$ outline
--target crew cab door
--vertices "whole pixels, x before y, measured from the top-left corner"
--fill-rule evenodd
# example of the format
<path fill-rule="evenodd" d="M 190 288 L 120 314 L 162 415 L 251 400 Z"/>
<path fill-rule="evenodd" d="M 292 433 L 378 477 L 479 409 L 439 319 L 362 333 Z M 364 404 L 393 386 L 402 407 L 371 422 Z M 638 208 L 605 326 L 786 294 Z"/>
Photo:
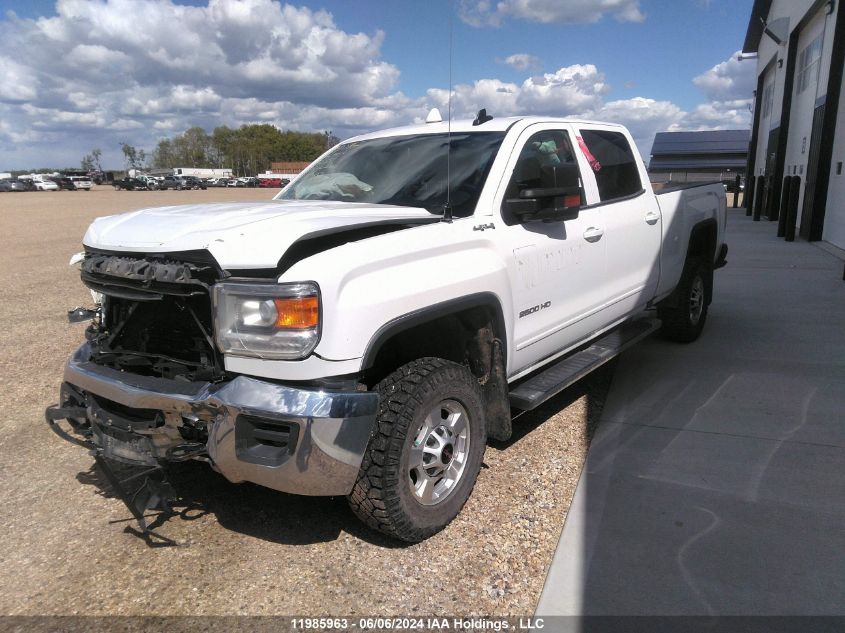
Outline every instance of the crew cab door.
<path fill-rule="evenodd" d="M 578 128 L 576 140 L 591 166 L 584 175 L 585 180 L 595 183 L 604 220 L 607 273 L 603 285 L 608 303 L 604 311 L 606 320 L 614 321 L 644 309 L 655 294 L 658 282 L 662 231 L 660 210 L 632 140 L 624 129 L 616 126 L 589 125 Z"/>
<path fill-rule="evenodd" d="M 598 314 L 603 303 L 602 285 L 605 269 L 605 251 L 603 209 L 587 207 L 568 218 L 551 221 L 525 221 L 511 211 L 508 201 L 518 198 L 521 191 L 539 186 L 537 174 L 541 167 L 563 163 L 575 164 L 581 172 L 590 168 L 575 149 L 574 136 L 570 127 L 558 123 L 530 125 L 521 133 L 505 168 L 505 174 L 494 201 L 501 214 L 502 230 L 497 229 L 495 242 L 507 267 L 513 293 L 513 342 L 509 355 L 509 377 L 513 379 L 537 363 L 554 355 L 588 336 L 602 320 Z M 595 197 L 595 191 L 581 185 L 581 204 L 585 204 Z"/>

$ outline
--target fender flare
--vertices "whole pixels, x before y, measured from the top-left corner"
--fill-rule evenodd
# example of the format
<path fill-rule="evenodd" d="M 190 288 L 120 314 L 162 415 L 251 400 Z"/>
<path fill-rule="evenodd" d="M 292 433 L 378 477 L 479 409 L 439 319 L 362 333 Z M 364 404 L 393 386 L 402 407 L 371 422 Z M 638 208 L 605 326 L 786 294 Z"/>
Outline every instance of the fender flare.
<path fill-rule="evenodd" d="M 712 228 L 715 234 L 715 240 L 713 246 L 713 252 L 705 257 L 705 261 L 713 270 L 716 253 L 718 237 L 718 226 L 716 218 L 707 218 L 698 222 L 691 228 L 684 258 L 684 268 L 689 259 L 692 245 L 698 234 L 704 231 Z M 662 305 L 668 307 L 676 307 L 680 301 L 675 288 L 666 298 L 658 302 Z M 705 289 L 706 299 L 708 306 L 712 301 L 712 275 Z"/>
<path fill-rule="evenodd" d="M 376 357 L 386 342 L 402 332 L 427 322 L 472 308 L 483 307 L 491 308 L 493 316 L 493 325 L 496 336 L 507 342 L 507 329 L 501 302 L 498 296 L 491 292 L 482 292 L 452 299 L 407 313 L 391 320 L 380 327 L 371 338 L 366 347 L 361 366 L 361 371 L 372 367 Z M 505 368 L 507 365 L 507 344 L 502 346 Z"/>
<path fill-rule="evenodd" d="M 715 260 L 718 237 L 718 224 L 716 219 L 711 217 L 698 222 L 691 228 L 685 259 L 689 258 L 690 248 L 697 235 L 703 231 L 708 230 L 712 227 L 715 234 L 715 240 L 713 244 L 713 252 L 708 257 L 707 262 L 712 266 Z"/>

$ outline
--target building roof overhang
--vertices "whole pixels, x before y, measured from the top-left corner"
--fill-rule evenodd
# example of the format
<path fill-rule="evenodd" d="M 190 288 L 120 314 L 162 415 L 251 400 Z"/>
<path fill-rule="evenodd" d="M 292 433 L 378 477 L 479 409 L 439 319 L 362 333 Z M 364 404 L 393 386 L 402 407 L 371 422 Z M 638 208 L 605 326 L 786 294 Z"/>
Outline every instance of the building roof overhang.
<path fill-rule="evenodd" d="M 764 30 L 765 22 L 767 18 L 772 4 L 772 0 L 754 0 L 753 6 L 742 51 L 744 53 L 757 53 Z"/>
<path fill-rule="evenodd" d="M 738 157 L 718 157 L 697 158 L 689 157 L 668 157 L 652 158 L 648 168 L 650 172 L 683 171 L 744 171 L 747 161 L 746 156 Z"/>

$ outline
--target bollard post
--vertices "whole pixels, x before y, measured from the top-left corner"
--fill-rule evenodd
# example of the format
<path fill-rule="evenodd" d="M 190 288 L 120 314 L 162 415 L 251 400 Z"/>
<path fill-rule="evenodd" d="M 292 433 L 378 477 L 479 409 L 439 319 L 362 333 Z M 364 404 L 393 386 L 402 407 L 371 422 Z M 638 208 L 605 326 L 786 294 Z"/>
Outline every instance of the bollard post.
<path fill-rule="evenodd" d="M 786 221 L 785 240 L 788 242 L 794 242 L 798 209 L 798 203 L 800 192 L 801 180 L 801 176 L 794 176 L 790 188 L 790 192 L 788 210 Z"/>
<path fill-rule="evenodd" d="M 757 187 L 758 190 L 755 197 L 752 220 L 756 222 L 760 221 L 761 217 L 763 202 L 765 195 L 765 190 L 767 181 L 767 177 L 762 176 L 758 178 Z"/>
<path fill-rule="evenodd" d="M 782 192 L 778 217 L 777 237 L 785 237 L 786 229 L 791 186 L 793 176 L 785 176 L 782 187 Z"/>
<path fill-rule="evenodd" d="M 779 217 L 779 205 L 782 193 L 780 188 L 782 185 L 782 181 L 777 181 L 773 179 L 772 181 L 771 190 L 766 211 L 768 221 L 777 221 Z"/>
<path fill-rule="evenodd" d="M 744 196 L 744 204 L 746 212 L 746 216 L 750 216 L 752 213 L 752 208 L 755 192 L 755 177 L 752 175 L 747 178 L 746 189 Z"/>
<path fill-rule="evenodd" d="M 734 209 L 738 208 L 738 201 L 740 193 L 741 176 L 738 173 L 735 178 L 735 188 L 733 206 Z"/>

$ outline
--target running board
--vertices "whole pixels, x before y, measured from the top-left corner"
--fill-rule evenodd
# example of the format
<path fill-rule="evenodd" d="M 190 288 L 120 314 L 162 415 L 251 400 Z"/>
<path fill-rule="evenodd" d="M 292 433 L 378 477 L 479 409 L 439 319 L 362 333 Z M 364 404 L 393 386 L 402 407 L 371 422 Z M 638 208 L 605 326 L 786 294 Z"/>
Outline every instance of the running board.
<path fill-rule="evenodd" d="M 514 387 L 509 394 L 510 405 L 523 410 L 532 410 L 610 360 L 631 346 L 649 335 L 659 328 L 661 324 L 660 320 L 655 318 L 642 318 L 626 323 L 596 340 L 587 348 L 565 357 Z"/>

